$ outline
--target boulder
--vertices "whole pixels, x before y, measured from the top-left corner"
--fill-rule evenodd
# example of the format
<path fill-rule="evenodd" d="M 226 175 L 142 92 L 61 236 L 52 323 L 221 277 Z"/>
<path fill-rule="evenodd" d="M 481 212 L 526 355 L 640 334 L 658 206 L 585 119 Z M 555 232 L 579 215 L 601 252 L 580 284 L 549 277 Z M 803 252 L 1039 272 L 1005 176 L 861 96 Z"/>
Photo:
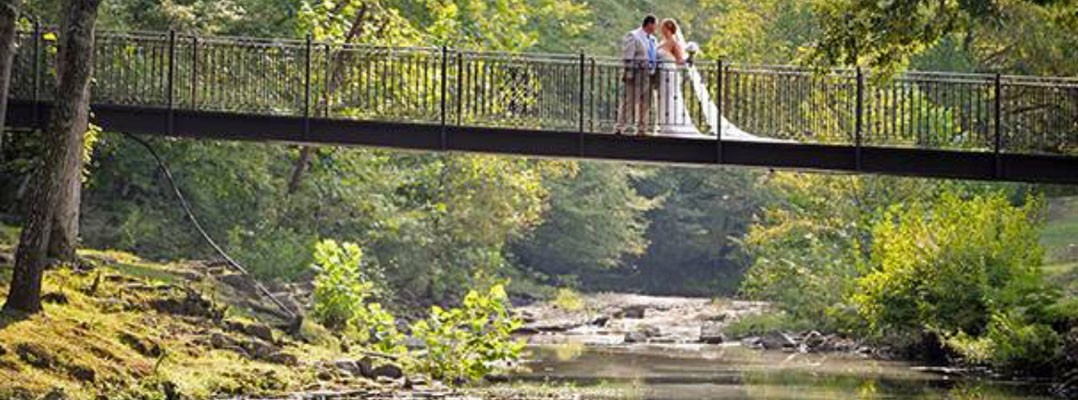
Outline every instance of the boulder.
<path fill-rule="evenodd" d="M 699 343 L 712 344 L 722 344 L 727 340 L 722 330 L 722 324 L 711 322 L 713 323 L 706 323 L 701 326 L 701 331 L 699 339 Z"/>
<path fill-rule="evenodd" d="M 621 318 L 632 319 L 641 319 L 645 317 L 647 306 L 643 305 L 630 305 L 622 308 L 619 314 Z"/>
<path fill-rule="evenodd" d="M 644 332 L 638 331 L 632 331 L 625 334 L 624 342 L 632 344 L 633 343 L 647 343 L 648 337 Z"/>
<path fill-rule="evenodd" d="M 269 326 L 262 324 L 249 324 L 244 327 L 244 333 L 271 343 L 275 341 L 272 330 Z"/>
<path fill-rule="evenodd" d="M 16 346 L 14 351 L 23 362 L 37 368 L 48 369 L 56 365 L 56 360 L 54 356 L 45 349 L 35 344 L 29 343 L 21 343 Z"/>
<path fill-rule="evenodd" d="M 828 338 L 816 331 L 811 331 L 805 335 L 802 340 L 802 343 L 807 349 L 812 351 L 823 350 L 824 345 L 829 342 Z"/>
<path fill-rule="evenodd" d="M 265 357 L 264 356 L 264 361 L 275 364 L 283 365 L 288 366 L 297 366 L 299 363 L 298 357 L 289 353 L 278 351 L 280 352 L 273 353 Z"/>
<path fill-rule="evenodd" d="M 764 348 L 770 350 L 779 350 L 783 349 L 796 348 L 799 344 L 791 337 L 783 332 L 771 332 L 764 335 L 761 339 Z"/>
<path fill-rule="evenodd" d="M 86 382 L 90 383 L 95 382 L 96 378 L 96 374 L 94 370 L 86 367 L 80 366 L 72 366 L 69 370 L 70 375 L 74 378 L 82 382 Z"/>
<path fill-rule="evenodd" d="M 373 369 L 372 374 L 375 379 L 386 378 L 390 379 L 395 380 L 399 379 L 403 377 L 403 370 L 399 366 L 392 364 L 383 364 Z"/>
<path fill-rule="evenodd" d="M 741 345 L 748 348 L 757 349 L 761 349 L 765 348 L 762 338 L 755 336 L 746 337 L 741 339 Z"/>

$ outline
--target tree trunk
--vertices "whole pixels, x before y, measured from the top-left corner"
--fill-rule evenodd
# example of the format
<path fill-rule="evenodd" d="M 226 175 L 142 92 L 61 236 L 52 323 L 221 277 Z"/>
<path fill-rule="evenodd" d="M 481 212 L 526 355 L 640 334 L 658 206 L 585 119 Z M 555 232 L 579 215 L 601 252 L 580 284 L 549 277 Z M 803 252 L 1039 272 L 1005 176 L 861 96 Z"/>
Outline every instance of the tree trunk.
<path fill-rule="evenodd" d="M 77 176 L 81 170 L 81 151 L 88 124 L 89 88 L 91 73 L 95 24 L 100 0 L 69 0 L 64 2 L 62 19 L 59 35 L 60 39 L 57 66 L 58 85 L 54 103 L 44 137 L 44 164 L 38 175 L 31 195 L 29 212 L 16 253 L 14 274 L 4 311 L 34 313 L 41 310 L 40 296 L 43 273 L 54 217 L 73 190 L 66 186 L 73 175 Z"/>
<path fill-rule="evenodd" d="M 15 44 L 16 36 L 16 27 L 21 7 L 21 0 L 0 0 L 0 95 L 0 130 L 0 159 L 3 159 L 4 135 L 4 129 L 6 122 L 6 112 L 12 67 L 16 50 Z"/>
<path fill-rule="evenodd" d="M 313 148 L 309 146 L 302 146 L 300 150 L 299 156 L 295 162 L 289 183 L 287 194 L 291 195 L 297 192 L 301 183 L 303 175 L 309 163 Z M 361 37 L 363 32 L 363 22 L 368 11 L 368 5 L 364 4 L 357 12 L 352 24 L 344 40 L 345 43 L 350 43 L 355 39 Z M 344 62 L 342 58 L 343 54 L 339 54 L 334 61 L 336 67 L 328 85 L 328 92 L 332 92 L 339 83 L 341 76 L 341 71 L 344 69 L 339 66 Z M 324 106 L 329 108 L 329 103 Z"/>
<path fill-rule="evenodd" d="M 77 167 L 74 173 L 65 174 L 60 195 L 60 203 L 54 213 L 52 229 L 50 236 L 50 242 L 47 249 L 47 257 L 56 259 L 65 262 L 76 262 L 76 250 L 78 246 L 81 196 L 81 168 L 84 162 L 83 155 L 83 141 L 80 140 L 78 147 L 71 148 L 65 157 L 77 160 Z"/>

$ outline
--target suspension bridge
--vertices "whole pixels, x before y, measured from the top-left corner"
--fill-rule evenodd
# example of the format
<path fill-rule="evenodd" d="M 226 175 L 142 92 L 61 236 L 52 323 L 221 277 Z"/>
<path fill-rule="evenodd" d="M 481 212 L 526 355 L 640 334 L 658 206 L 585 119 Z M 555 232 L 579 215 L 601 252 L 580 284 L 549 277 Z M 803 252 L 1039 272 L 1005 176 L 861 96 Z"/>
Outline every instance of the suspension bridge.
<path fill-rule="evenodd" d="M 932 72 L 911 72 L 885 77 L 863 69 L 814 69 L 785 66 L 755 66 L 713 61 L 693 62 L 700 79 L 693 85 L 668 68 L 658 84 L 682 85 L 684 93 L 703 90 L 717 113 L 755 140 L 705 127 L 709 105 L 686 100 L 692 124 L 713 135 L 689 138 L 615 135 L 619 109 L 625 95 L 626 64 L 623 60 L 580 54 L 520 54 L 462 51 L 446 48 L 396 48 L 299 40 L 193 36 L 167 32 L 99 32 L 96 37 L 92 91 L 92 121 L 106 130 L 190 138 L 380 147 L 429 151 L 450 151 L 691 165 L 728 165 L 964 179 L 1078 184 L 1078 78 L 1066 78 Z M 56 32 L 37 27 L 19 34 L 8 112 L 9 126 L 40 129 L 45 123 L 55 91 Z M 665 112 L 653 106 L 650 115 Z"/>

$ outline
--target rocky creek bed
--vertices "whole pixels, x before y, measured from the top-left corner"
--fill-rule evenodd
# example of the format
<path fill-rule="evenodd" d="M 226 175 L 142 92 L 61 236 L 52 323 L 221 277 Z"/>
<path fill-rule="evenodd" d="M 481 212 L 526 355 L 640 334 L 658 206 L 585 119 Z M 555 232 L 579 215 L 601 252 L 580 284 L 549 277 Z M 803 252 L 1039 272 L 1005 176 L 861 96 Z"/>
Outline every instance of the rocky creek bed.
<path fill-rule="evenodd" d="M 851 339 L 812 331 L 798 332 L 773 332 L 758 336 L 740 336 L 728 334 L 725 328 L 747 316 L 772 312 L 772 306 L 765 302 L 679 297 L 662 297 L 627 294 L 608 293 L 583 296 L 583 306 L 570 311 L 551 302 L 536 303 L 516 309 L 526 324 L 516 333 L 526 337 L 530 345 L 580 344 L 588 346 L 622 346 L 644 344 L 668 344 L 672 345 L 695 344 L 731 346 L 803 352 L 872 352 L 873 350 Z"/>

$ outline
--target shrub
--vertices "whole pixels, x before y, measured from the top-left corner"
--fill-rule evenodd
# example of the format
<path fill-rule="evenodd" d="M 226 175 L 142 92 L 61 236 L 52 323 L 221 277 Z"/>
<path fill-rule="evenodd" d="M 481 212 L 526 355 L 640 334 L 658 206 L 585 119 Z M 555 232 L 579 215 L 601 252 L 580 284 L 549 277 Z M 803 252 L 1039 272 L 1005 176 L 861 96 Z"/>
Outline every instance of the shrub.
<path fill-rule="evenodd" d="M 362 270 L 363 251 L 357 245 L 348 243 L 339 245 L 331 240 L 323 240 L 315 248 L 315 265 L 318 275 L 315 279 L 314 306 L 314 316 L 323 325 L 334 330 L 343 330 L 359 322 L 366 327 L 370 321 L 377 325 L 384 316 L 371 316 L 372 308 L 367 304 L 367 300 L 383 291 L 371 275 L 380 276 L 382 274 L 370 274 Z M 374 307 L 374 313 L 381 311 L 381 306 Z"/>
<path fill-rule="evenodd" d="M 495 284 L 486 292 L 471 290 L 465 297 L 460 307 L 446 310 L 436 306 L 432 307 L 430 316 L 425 320 L 416 321 L 411 328 L 412 336 L 426 344 L 426 351 L 415 359 L 417 369 L 435 378 L 460 382 L 475 381 L 494 371 L 498 362 L 510 362 L 518 359 L 524 344 L 512 338 L 511 333 L 521 325 L 519 320 L 510 314 L 508 299 L 502 284 Z"/>
<path fill-rule="evenodd" d="M 1012 206 L 1002 194 L 964 199 L 947 193 L 934 203 L 892 208 L 874 228 L 872 249 L 867 268 L 871 272 L 857 280 L 858 289 L 851 300 L 876 333 L 914 333 L 928 328 L 948 335 L 962 331 L 978 337 L 985 332 L 989 316 L 996 311 L 1026 305 L 1043 287 L 1039 273 L 1042 252 L 1038 243 L 1036 220 L 1038 201 L 1023 207 Z"/>
<path fill-rule="evenodd" d="M 947 340 L 947 345 L 961 355 L 967 363 L 990 365 L 996 368 L 1014 373 L 1032 375 L 1042 375 L 1051 374 L 1053 364 L 1061 358 L 1062 341 L 1060 336 L 1047 325 L 1035 323 L 1025 323 L 1019 318 L 1004 314 L 993 314 L 985 335 L 978 337 L 974 337 L 961 332 Z"/>
<path fill-rule="evenodd" d="M 738 320 L 729 324 L 723 328 L 723 333 L 731 338 L 741 338 L 751 336 L 761 336 L 772 332 L 791 331 L 798 331 L 810 329 L 810 325 L 802 320 L 796 320 L 788 314 L 784 312 L 769 313 L 749 315 L 745 315 Z"/>
<path fill-rule="evenodd" d="M 585 307 L 585 302 L 581 295 L 572 289 L 568 288 L 559 288 L 552 303 L 562 310 L 575 312 L 583 310 Z"/>

